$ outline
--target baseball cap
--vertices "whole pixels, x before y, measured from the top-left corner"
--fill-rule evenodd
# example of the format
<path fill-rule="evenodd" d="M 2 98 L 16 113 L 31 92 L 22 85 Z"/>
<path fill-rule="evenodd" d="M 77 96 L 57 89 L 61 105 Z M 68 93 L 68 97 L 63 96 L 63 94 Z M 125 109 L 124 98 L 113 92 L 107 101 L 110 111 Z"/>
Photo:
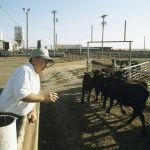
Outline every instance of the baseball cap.
<path fill-rule="evenodd" d="M 30 54 L 30 60 L 31 58 L 40 57 L 44 59 L 49 61 L 50 62 L 54 62 L 54 59 L 50 57 L 49 58 L 49 53 L 47 49 L 43 49 L 39 48 L 37 49 L 33 49 Z"/>

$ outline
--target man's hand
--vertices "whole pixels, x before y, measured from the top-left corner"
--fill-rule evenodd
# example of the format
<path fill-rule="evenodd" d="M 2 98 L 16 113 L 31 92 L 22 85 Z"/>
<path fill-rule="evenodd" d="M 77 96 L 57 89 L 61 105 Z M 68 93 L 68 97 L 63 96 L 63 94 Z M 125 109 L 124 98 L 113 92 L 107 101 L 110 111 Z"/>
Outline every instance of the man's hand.
<path fill-rule="evenodd" d="M 48 101 L 55 102 L 58 100 L 58 97 L 57 93 L 49 93 L 45 95 L 45 101 L 50 102 Z"/>
<path fill-rule="evenodd" d="M 29 123 L 36 123 L 38 118 L 37 119 L 37 115 L 36 111 L 31 111 L 27 116 L 27 117 L 29 121 Z"/>

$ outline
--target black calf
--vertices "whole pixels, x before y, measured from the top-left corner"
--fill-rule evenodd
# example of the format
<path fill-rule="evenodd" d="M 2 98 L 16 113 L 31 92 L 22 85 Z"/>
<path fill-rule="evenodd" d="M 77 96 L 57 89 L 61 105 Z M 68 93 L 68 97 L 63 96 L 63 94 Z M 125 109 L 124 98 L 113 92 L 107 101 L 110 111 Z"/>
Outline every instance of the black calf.
<path fill-rule="evenodd" d="M 110 96 L 109 94 L 110 100 L 110 105 L 108 109 L 107 108 L 107 112 L 110 112 L 110 110 L 113 104 L 114 99 L 117 99 L 119 102 L 121 109 L 122 107 L 122 105 L 127 106 L 129 106 L 133 108 L 133 112 L 130 119 L 129 119 L 128 123 L 129 123 L 138 116 L 142 124 L 142 135 L 145 135 L 145 118 L 143 112 L 144 109 L 149 95 L 149 92 L 146 87 L 139 83 L 133 83 L 127 82 L 124 80 L 123 80 L 116 78 L 109 78 L 106 83 L 106 84 L 109 89 Z"/>
<path fill-rule="evenodd" d="M 84 72 L 84 74 L 82 84 L 82 92 L 81 103 L 84 103 L 84 98 L 87 93 L 88 97 L 87 95 L 87 101 L 91 100 L 90 99 L 90 96 L 93 86 L 92 78 L 90 73 L 88 72 Z"/>

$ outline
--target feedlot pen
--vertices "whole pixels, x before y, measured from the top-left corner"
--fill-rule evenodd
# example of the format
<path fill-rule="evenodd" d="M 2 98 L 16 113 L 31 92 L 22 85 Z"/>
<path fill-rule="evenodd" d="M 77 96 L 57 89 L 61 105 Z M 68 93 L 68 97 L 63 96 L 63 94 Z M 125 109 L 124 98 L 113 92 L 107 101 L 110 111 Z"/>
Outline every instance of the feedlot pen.
<path fill-rule="evenodd" d="M 85 66 L 80 68 L 66 69 L 69 68 L 65 65 L 63 69 L 59 68 L 54 71 L 55 72 L 51 71 L 47 74 L 50 76 L 44 83 L 44 77 L 42 84 L 43 91 L 47 90 L 56 91 L 59 96 L 59 101 L 55 103 L 49 103 L 41 104 L 39 136 L 39 150 L 103 150 L 117 150 L 115 149 L 124 150 L 134 150 L 132 149 L 141 150 L 150 150 L 150 97 L 147 103 L 147 106 L 144 112 L 146 123 L 147 135 L 144 139 L 140 136 L 141 130 L 141 126 L 140 122 L 138 118 L 134 120 L 131 124 L 125 126 L 125 123 L 132 111 L 131 108 L 127 108 L 127 115 L 123 115 L 120 111 L 119 106 L 113 106 L 110 114 L 106 114 L 102 107 L 102 102 L 100 98 L 98 102 L 94 102 L 94 93 L 92 93 L 90 102 L 85 102 L 85 104 L 81 104 L 81 97 L 82 77 L 85 70 L 86 72 Z M 76 65 L 80 66 L 81 62 L 77 62 Z"/>
<path fill-rule="evenodd" d="M 130 124 L 126 126 L 125 122 L 131 112 L 131 108 L 127 108 L 129 114 L 125 115 L 121 114 L 118 106 L 113 107 L 110 114 L 106 114 L 101 105 L 102 103 L 100 97 L 98 102 L 94 102 L 94 93 L 92 93 L 91 100 L 89 103 L 82 104 L 80 103 L 81 95 L 81 88 L 83 72 L 86 71 L 86 62 L 79 61 L 74 63 L 69 62 L 67 63 L 59 63 L 54 66 L 47 74 L 47 79 L 43 74 L 42 90 L 43 92 L 48 91 L 54 91 L 58 93 L 59 97 L 59 101 L 55 103 L 47 103 L 41 104 L 40 114 L 39 135 L 39 150 L 117 150 L 115 149 L 124 150 L 150 150 L 150 97 L 147 103 L 147 106 L 145 110 L 145 117 L 147 128 L 147 136 L 144 138 L 140 137 L 141 126 L 138 118 L 136 119 Z M 15 58 L 0 58 L 0 68 L 1 66 L 0 75 L 0 87 L 2 88 L 6 83 L 10 74 L 14 68 L 28 61 L 28 58 Z"/>

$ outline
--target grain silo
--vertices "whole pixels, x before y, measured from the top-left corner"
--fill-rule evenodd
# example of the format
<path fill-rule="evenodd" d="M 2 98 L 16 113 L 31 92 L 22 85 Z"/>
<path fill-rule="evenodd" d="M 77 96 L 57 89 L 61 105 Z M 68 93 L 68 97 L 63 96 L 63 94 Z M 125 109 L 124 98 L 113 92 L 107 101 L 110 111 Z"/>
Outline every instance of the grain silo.
<path fill-rule="evenodd" d="M 22 33 L 22 27 L 20 26 L 15 26 L 14 29 L 15 36 L 14 39 L 20 46 L 23 40 Z"/>

